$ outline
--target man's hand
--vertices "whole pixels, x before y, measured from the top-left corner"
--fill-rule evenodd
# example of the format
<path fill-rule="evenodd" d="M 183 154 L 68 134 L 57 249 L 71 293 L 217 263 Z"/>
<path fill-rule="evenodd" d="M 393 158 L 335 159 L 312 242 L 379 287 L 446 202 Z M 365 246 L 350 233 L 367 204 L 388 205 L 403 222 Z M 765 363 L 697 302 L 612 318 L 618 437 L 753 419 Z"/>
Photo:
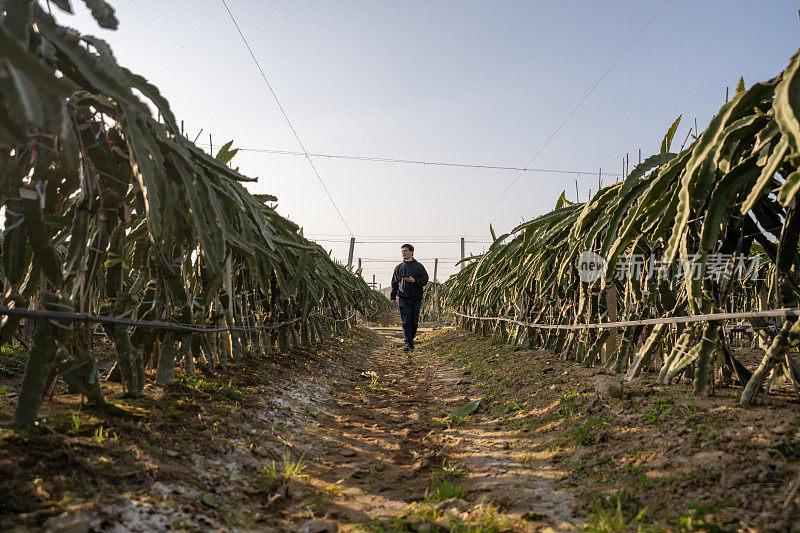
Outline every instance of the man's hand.
<path fill-rule="evenodd" d="M 407 276 L 402 279 L 407 282 L 414 283 L 416 279 L 410 276 Z"/>
<path fill-rule="evenodd" d="M 391 300 L 392 307 L 396 308 L 397 306 L 398 308 L 398 304 L 397 300 Z"/>

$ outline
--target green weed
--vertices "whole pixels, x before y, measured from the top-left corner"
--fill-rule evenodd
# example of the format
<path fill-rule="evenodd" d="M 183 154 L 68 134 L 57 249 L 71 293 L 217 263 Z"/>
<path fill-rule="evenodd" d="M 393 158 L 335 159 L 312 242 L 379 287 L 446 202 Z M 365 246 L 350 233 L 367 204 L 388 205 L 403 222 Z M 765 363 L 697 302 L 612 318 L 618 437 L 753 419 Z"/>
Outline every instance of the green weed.
<path fill-rule="evenodd" d="M 555 454 L 559 453 L 561 449 L 561 445 L 545 444 L 541 444 L 533 447 L 532 449 L 534 452 L 551 454 Z"/>
<path fill-rule="evenodd" d="M 296 460 L 292 460 L 290 451 L 287 447 L 283 454 L 280 466 L 273 460 L 269 463 L 265 464 L 257 475 L 257 481 L 265 486 L 266 491 L 272 491 L 283 483 L 295 477 L 309 477 L 302 473 L 306 466 L 303 460 L 303 454 Z"/>
<path fill-rule="evenodd" d="M 28 351 L 21 345 L 15 342 L 0 346 L 0 373 L 11 375 L 18 374 L 24 371 L 27 359 Z"/>
<path fill-rule="evenodd" d="M 660 422 L 673 410 L 674 406 L 663 400 L 657 400 L 655 404 L 644 413 L 648 424 L 656 424 Z"/>
<path fill-rule="evenodd" d="M 795 462 L 800 461 L 800 444 L 792 441 L 787 438 L 781 445 L 777 448 L 784 459 L 789 462 Z"/>
<path fill-rule="evenodd" d="M 353 473 L 351 473 L 346 476 L 340 479 L 335 483 L 326 487 L 326 492 L 330 495 L 340 495 L 343 493 L 343 489 L 341 488 L 341 484 L 347 479 L 353 475 Z"/>
<path fill-rule="evenodd" d="M 398 517 L 384 518 L 359 525 L 364 528 L 355 531 L 368 531 L 376 533 L 396 533 L 402 531 L 440 531 L 445 530 L 451 533 L 497 533 L 510 530 L 509 526 L 503 518 L 497 507 L 484 502 L 477 505 L 470 510 L 469 517 L 466 521 L 448 514 L 437 512 L 432 502 L 412 503 L 402 516 Z"/>
<path fill-rule="evenodd" d="M 506 413 L 515 413 L 523 410 L 525 407 L 516 401 L 507 401 L 500 404 L 501 407 L 504 408 Z"/>
<path fill-rule="evenodd" d="M 602 434 L 602 430 L 611 424 L 604 415 L 589 416 L 584 422 L 575 425 L 571 430 L 567 432 L 567 436 L 576 444 L 584 446 L 590 446 L 596 444 L 599 440 Z"/>
<path fill-rule="evenodd" d="M 370 393 L 376 394 L 388 392 L 396 392 L 396 391 L 385 386 L 377 373 L 373 371 L 365 371 L 361 375 L 370 379 L 370 383 L 366 387 L 362 386 L 357 386 L 355 389 L 365 395 L 369 392 Z"/>
<path fill-rule="evenodd" d="M 562 394 L 560 398 L 557 413 L 558 418 L 567 419 L 572 417 L 579 408 L 579 401 L 582 395 L 580 392 L 574 391 L 569 391 Z"/>
<path fill-rule="evenodd" d="M 457 484 L 452 480 L 446 479 L 437 482 L 432 485 L 431 489 L 426 493 L 427 499 L 435 501 L 442 501 L 454 498 L 462 498 L 467 494 L 468 490 L 466 486 L 462 484 Z"/>
<path fill-rule="evenodd" d="M 692 441 L 693 446 L 700 446 L 717 442 L 718 435 L 716 430 L 720 429 L 722 425 L 714 421 L 698 425 L 688 425 L 694 434 Z"/>
<path fill-rule="evenodd" d="M 656 529 L 642 521 L 647 508 L 642 506 L 629 492 L 623 490 L 610 495 L 601 495 L 595 498 L 588 512 L 588 519 L 582 531 L 588 532 L 605 533 L 632 531 L 646 531 Z"/>
<path fill-rule="evenodd" d="M 106 429 L 101 425 L 94 432 L 93 438 L 100 446 L 107 439 L 110 437 L 115 441 L 118 441 L 118 436 L 116 432 L 112 432 Z"/>
<path fill-rule="evenodd" d="M 669 521 L 676 531 L 685 532 L 691 532 L 700 531 L 708 533 L 719 533 L 736 529 L 732 528 L 723 527 L 713 515 L 723 507 L 728 504 L 727 500 L 705 507 L 692 502 L 687 502 L 689 509 Z"/>
<path fill-rule="evenodd" d="M 180 388 L 184 388 L 201 394 L 230 400 L 239 401 L 244 400 L 244 392 L 232 386 L 232 380 L 227 384 L 220 380 L 214 379 L 206 379 L 190 376 L 186 374 L 177 374 L 174 379 L 173 386 Z"/>
<path fill-rule="evenodd" d="M 81 425 L 81 416 L 80 409 L 71 413 L 71 429 L 75 432 L 79 432 Z"/>
<path fill-rule="evenodd" d="M 375 469 L 370 469 L 365 476 L 375 479 L 379 480 L 383 480 L 385 478 L 385 474 Z"/>
<path fill-rule="evenodd" d="M 468 474 L 468 471 L 456 464 L 449 463 L 445 458 L 442 463 L 442 467 L 432 472 L 431 475 L 432 479 L 436 482 L 448 481 L 453 481 Z"/>

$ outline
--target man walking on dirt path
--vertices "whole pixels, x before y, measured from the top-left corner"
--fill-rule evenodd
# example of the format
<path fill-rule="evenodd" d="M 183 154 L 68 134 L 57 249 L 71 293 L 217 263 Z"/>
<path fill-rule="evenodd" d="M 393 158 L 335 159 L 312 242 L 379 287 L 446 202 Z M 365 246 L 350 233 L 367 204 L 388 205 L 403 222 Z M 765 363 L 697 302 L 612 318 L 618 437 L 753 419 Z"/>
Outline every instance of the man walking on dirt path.
<path fill-rule="evenodd" d="M 404 351 L 414 351 L 414 337 L 415 339 L 418 324 L 424 286 L 428 281 L 428 275 L 424 266 L 413 258 L 414 248 L 411 244 L 402 244 L 401 252 L 403 260 L 394 270 L 391 282 L 392 289 L 390 297 L 393 306 L 399 306 L 400 313 L 403 327 L 405 344 Z M 395 299 L 399 297 L 399 303 Z"/>

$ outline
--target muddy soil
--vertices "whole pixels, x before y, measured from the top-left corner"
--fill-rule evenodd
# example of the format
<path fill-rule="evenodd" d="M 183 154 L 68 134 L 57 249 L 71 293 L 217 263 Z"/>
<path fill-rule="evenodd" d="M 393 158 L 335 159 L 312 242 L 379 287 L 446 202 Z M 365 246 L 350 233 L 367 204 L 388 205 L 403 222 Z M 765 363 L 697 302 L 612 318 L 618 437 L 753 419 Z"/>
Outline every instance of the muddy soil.
<path fill-rule="evenodd" d="M 673 531 L 800 531 L 800 408 L 791 388 L 785 385 L 762 397 L 755 407 L 742 408 L 737 405 L 742 388 L 717 386 L 712 397 L 693 397 L 691 381 L 683 380 L 668 386 L 656 385 L 656 373 L 646 373 L 629 382 L 622 382 L 619 377 L 601 369 L 589 368 L 559 359 L 548 352 L 521 350 L 454 329 L 433 338 L 428 346 L 439 358 L 463 370 L 474 388 L 483 391 L 490 406 L 485 418 L 512 433 L 514 442 L 526 451 L 516 458 L 537 473 L 543 464 L 563 472 L 555 487 L 574 495 L 585 526 L 606 531 L 646 529 Z M 751 357 L 754 365 L 761 357 Z"/>
<path fill-rule="evenodd" d="M 657 388 L 648 374 L 618 388 L 615 376 L 563 361 L 545 352 L 520 350 L 454 329 L 440 329 L 424 334 L 415 353 L 404 353 L 396 336 L 358 328 L 327 343 L 274 356 L 252 356 L 214 376 L 181 377 L 164 391 L 148 384 L 145 398 L 125 398 L 117 384 L 106 383 L 107 407 L 81 406 L 81 398 L 60 392 L 42 408 L 42 420 L 35 430 L 21 430 L 9 424 L 15 401 L 13 390 L 0 400 L 0 530 L 98 531 L 207 530 L 279 531 L 447 531 L 635 530 L 688 531 L 751 530 L 791 531 L 800 528 L 800 410 L 790 394 L 772 394 L 750 409 L 736 407 L 737 389 L 717 388 L 713 398 L 694 398 L 687 383 Z"/>

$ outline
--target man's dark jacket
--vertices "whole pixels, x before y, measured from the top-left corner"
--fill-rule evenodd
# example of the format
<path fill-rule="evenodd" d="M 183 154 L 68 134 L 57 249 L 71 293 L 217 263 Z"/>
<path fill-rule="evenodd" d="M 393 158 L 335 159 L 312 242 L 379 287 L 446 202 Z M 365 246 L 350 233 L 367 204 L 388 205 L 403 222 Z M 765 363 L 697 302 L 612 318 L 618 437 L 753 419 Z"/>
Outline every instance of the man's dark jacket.
<path fill-rule="evenodd" d="M 414 259 L 410 261 L 404 261 L 397 265 L 394 271 L 391 282 L 392 289 L 390 299 L 393 300 L 398 297 L 417 302 L 422 302 L 423 289 L 429 278 L 426 270 L 423 265 Z M 403 278 L 408 276 L 412 277 L 416 280 L 413 283 L 404 281 Z"/>

